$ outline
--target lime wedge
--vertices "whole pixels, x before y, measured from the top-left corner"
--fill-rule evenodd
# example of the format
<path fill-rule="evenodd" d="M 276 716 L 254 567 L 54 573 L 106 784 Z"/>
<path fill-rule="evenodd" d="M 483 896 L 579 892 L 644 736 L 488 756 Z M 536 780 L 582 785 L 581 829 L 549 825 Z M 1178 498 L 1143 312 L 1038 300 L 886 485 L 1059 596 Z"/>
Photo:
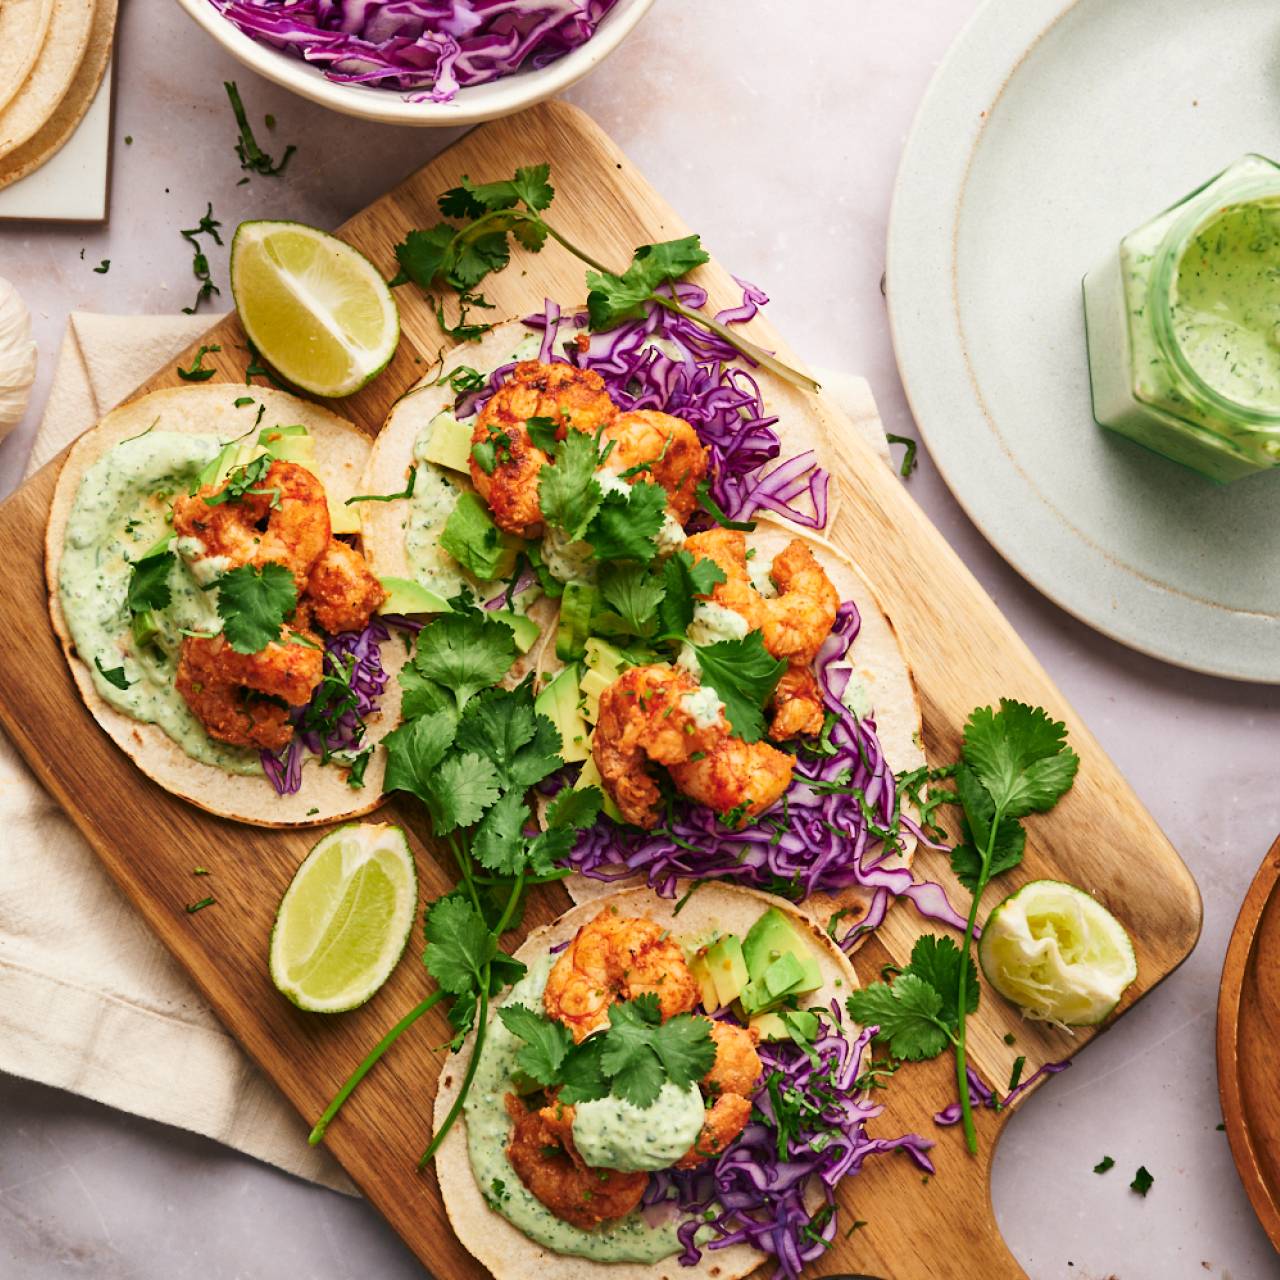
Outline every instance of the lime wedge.
<path fill-rule="evenodd" d="M 1116 918 L 1091 896 L 1073 885 L 1042 879 L 1028 884 L 997 905 L 984 927 L 977 953 L 985 976 L 1002 996 L 1021 1007 L 1027 1016 L 1068 1026 L 1098 1024 L 1112 1011 L 1137 974 L 1137 963 L 1131 939 Z"/>
<path fill-rule="evenodd" d="M 384 984 L 405 949 L 417 909 L 417 886 L 414 862 L 402 829 L 386 824 L 348 824 L 328 834 L 317 843 L 299 867 L 279 906 L 270 946 L 270 974 L 277 989 L 302 1009 L 319 1012 L 345 1011 L 364 1003 Z"/>
<path fill-rule="evenodd" d="M 230 272 L 233 296 L 245 331 L 266 360 L 291 383 L 318 396 L 333 397 L 351 395 L 385 368 L 399 343 L 399 313 L 388 286 L 371 262 L 349 244 L 302 223 L 264 220 L 240 223 L 232 242 Z"/>

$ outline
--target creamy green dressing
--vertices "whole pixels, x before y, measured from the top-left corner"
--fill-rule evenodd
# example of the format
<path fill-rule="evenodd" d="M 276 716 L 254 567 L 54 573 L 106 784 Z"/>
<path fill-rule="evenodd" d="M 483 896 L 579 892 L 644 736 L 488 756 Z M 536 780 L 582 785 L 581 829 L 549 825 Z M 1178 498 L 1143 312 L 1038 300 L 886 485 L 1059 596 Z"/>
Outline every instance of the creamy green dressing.
<path fill-rule="evenodd" d="M 411 577 L 422 586 L 447 599 L 461 591 L 464 579 L 460 566 L 440 545 L 440 538 L 457 502 L 460 490 L 446 475 L 444 471 L 423 456 L 430 439 L 432 423 L 428 422 L 418 433 L 413 454 L 416 467 L 415 483 L 405 524 L 405 550 Z"/>
<path fill-rule="evenodd" d="M 156 724 L 192 758 L 237 774 L 261 773 L 257 752 L 228 747 L 211 739 L 174 686 L 176 659 L 184 630 L 208 634 L 221 630 L 215 591 L 201 589 L 219 570 L 197 544 L 180 548 L 169 577 L 172 604 L 155 615 L 160 631 L 153 646 L 139 647 L 133 639 L 127 596 L 133 563 L 170 532 L 170 508 L 174 495 L 188 490 L 202 468 L 218 454 L 223 444 L 216 438 L 155 430 L 116 446 L 84 473 L 69 517 L 59 572 L 59 599 L 78 655 L 91 672 L 96 691 L 115 709 L 141 722 Z M 104 678 L 100 671 L 122 668 L 129 685 L 123 690 Z"/>
<path fill-rule="evenodd" d="M 536 1243 L 555 1252 L 610 1262 L 655 1263 L 679 1251 L 677 1215 L 668 1213 L 661 1219 L 640 1212 L 587 1232 L 557 1218 L 528 1191 L 506 1157 L 510 1126 L 504 1103 L 516 1065 L 516 1054 L 523 1043 L 495 1017 L 490 1023 L 479 1065 L 464 1106 L 470 1163 L 477 1183 L 490 1206 Z M 588 1123 L 583 1135 L 588 1144 L 598 1143 L 600 1151 L 671 1148 L 678 1126 L 688 1123 L 686 1100 L 653 1116 L 636 1111 L 642 1119 L 632 1129 L 621 1111 L 600 1114 Z M 538 1008 L 555 957 L 548 954 L 536 961 L 503 1003 Z M 677 1157 L 692 1146 L 692 1137 L 677 1150 Z M 580 1141 L 575 1119 L 575 1145 Z M 702 1117 L 700 1095 L 698 1127 Z"/>
<path fill-rule="evenodd" d="M 1204 381 L 1229 400 L 1265 412 L 1280 413 L 1280 198 L 1227 206 L 1200 230 L 1184 251 L 1177 267 L 1173 308 L 1174 337 L 1188 361 Z"/>

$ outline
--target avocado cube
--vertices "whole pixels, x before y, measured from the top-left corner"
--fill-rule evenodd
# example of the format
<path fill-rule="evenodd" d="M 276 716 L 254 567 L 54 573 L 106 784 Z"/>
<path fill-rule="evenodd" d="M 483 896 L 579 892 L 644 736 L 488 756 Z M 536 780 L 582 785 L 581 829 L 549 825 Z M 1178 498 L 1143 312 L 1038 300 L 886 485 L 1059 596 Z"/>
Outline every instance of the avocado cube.
<path fill-rule="evenodd" d="M 618 648 L 608 642 L 597 637 L 591 637 L 585 641 L 585 665 L 592 671 L 597 672 L 610 683 L 617 679 L 630 664 Z"/>
<path fill-rule="evenodd" d="M 596 669 L 588 669 L 582 676 L 580 687 L 583 698 L 583 712 L 587 720 L 593 723 L 598 719 L 599 701 L 601 694 L 614 682 Z"/>
<path fill-rule="evenodd" d="M 472 443 L 472 426 L 461 423 L 449 410 L 444 410 L 431 419 L 429 436 L 422 455 L 428 461 L 445 468 L 469 475 Z"/>
<path fill-rule="evenodd" d="M 815 990 L 822 985 L 822 978 L 813 949 L 788 916 L 775 907 L 770 907 L 752 926 L 743 940 L 742 946 L 745 962 L 752 985 L 765 985 L 762 980 L 770 967 L 784 955 L 790 956 L 798 965 L 798 975 L 785 994 L 799 994 Z"/>
<path fill-rule="evenodd" d="M 264 428 L 258 434 L 258 444 L 275 459 L 295 463 L 312 470 L 315 465 L 314 439 L 302 424 L 293 425 Z"/>
<path fill-rule="evenodd" d="M 600 774 L 593 758 L 590 754 L 590 743 L 588 743 L 588 756 L 574 785 L 574 789 L 584 789 L 591 786 L 599 787 L 603 794 L 602 812 L 613 821 L 621 823 L 623 819 L 621 814 L 609 793 L 603 786 Z"/>
<path fill-rule="evenodd" d="M 588 756 L 589 731 L 578 708 L 579 692 L 577 663 L 570 663 L 539 693 L 535 701 L 535 711 L 551 720 L 561 736 L 561 754 L 566 763 L 585 761 Z"/>
<path fill-rule="evenodd" d="M 716 989 L 720 1005 L 727 1005 L 740 996 L 748 981 L 748 973 L 743 955 L 741 941 L 736 935 L 725 935 L 707 949 L 706 957 L 709 970 Z"/>
<path fill-rule="evenodd" d="M 416 580 L 392 576 L 381 577 L 380 582 L 387 595 L 378 612 L 400 615 L 448 613 L 452 611 L 448 601 L 436 593 L 422 586 Z"/>
<path fill-rule="evenodd" d="M 704 949 L 697 952 L 689 962 L 690 972 L 700 988 L 702 1008 L 708 1013 L 714 1013 L 720 1008 L 722 1003 L 719 998 L 716 986 L 713 980 L 705 948 Z"/>
<path fill-rule="evenodd" d="M 793 1033 L 806 1041 L 811 1042 L 818 1036 L 819 1020 L 816 1014 L 808 1011 L 782 1011 L 761 1013 L 750 1019 L 749 1026 L 757 1032 L 761 1041 L 770 1042 L 784 1042 L 793 1038 Z"/>
<path fill-rule="evenodd" d="M 779 1000 L 787 995 L 797 991 L 805 978 L 803 967 L 799 959 L 792 952 L 784 952 L 776 960 L 771 963 L 762 976 L 762 981 L 764 988 L 772 1000 Z"/>
<path fill-rule="evenodd" d="M 502 622 L 511 628 L 517 649 L 522 653 L 528 653 L 540 636 L 540 630 L 536 622 L 527 616 L 510 610 L 495 610 L 488 613 L 489 619 Z"/>

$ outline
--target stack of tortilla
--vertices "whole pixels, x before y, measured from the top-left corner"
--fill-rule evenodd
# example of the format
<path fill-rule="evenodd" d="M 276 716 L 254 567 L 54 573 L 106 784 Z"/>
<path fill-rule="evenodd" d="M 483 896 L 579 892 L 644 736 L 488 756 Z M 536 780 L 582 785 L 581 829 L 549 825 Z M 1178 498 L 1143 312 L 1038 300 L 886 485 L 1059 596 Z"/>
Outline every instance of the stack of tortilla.
<path fill-rule="evenodd" d="M 48 161 L 70 138 L 93 100 L 109 60 L 116 21 L 117 0 L 0 0 L 0 189 L 22 178 Z"/>

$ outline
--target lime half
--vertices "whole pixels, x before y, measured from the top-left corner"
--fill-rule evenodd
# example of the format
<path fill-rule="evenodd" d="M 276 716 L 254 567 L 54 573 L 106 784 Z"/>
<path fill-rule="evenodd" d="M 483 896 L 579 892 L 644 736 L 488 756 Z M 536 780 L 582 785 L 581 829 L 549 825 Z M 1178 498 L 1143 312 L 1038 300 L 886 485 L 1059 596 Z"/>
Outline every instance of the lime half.
<path fill-rule="evenodd" d="M 1028 884 L 997 905 L 984 927 L 977 953 L 985 976 L 1002 996 L 1021 1007 L 1028 1017 L 1069 1025 L 1096 1025 L 1108 1015 L 1137 975 L 1137 963 L 1131 940 L 1122 925 L 1093 897 L 1071 884 L 1042 879 Z"/>
<path fill-rule="evenodd" d="M 307 391 L 325 397 L 347 396 L 362 387 L 388 364 L 399 341 L 399 319 L 396 304 L 382 276 L 365 256 L 344 242 L 305 224 L 280 221 L 252 221 L 239 224 L 232 243 L 230 273 L 233 296 L 246 333 L 267 361 L 290 382 Z"/>
<path fill-rule="evenodd" d="M 404 952 L 416 913 L 417 887 L 414 862 L 402 829 L 386 824 L 351 824 L 334 830 L 319 841 L 299 867 L 280 904 L 270 942 L 270 973 L 275 986 L 296 1005 L 311 1012 L 346 1011 L 366 1002 L 383 984 Z"/>

